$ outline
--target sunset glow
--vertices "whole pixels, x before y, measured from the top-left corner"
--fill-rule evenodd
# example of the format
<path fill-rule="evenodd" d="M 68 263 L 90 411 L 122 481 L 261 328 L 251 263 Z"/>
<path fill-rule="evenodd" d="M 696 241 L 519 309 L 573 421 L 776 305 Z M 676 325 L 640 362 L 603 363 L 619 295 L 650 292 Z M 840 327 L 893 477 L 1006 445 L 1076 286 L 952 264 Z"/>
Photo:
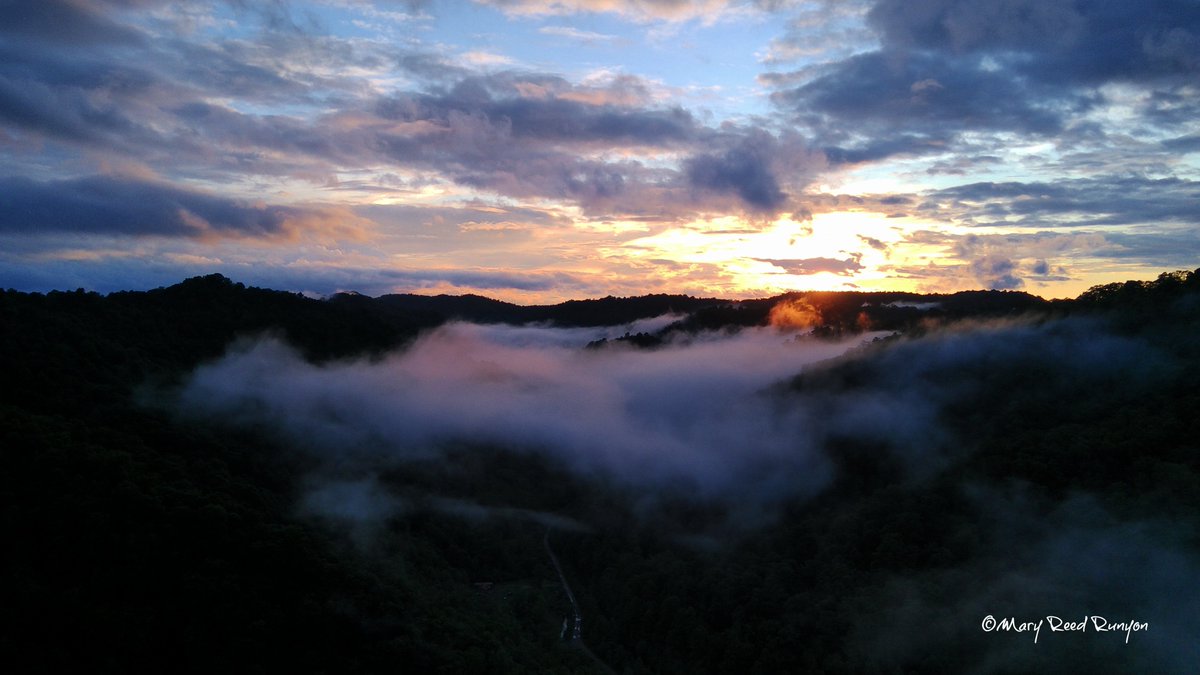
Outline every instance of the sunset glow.
<path fill-rule="evenodd" d="M 216 271 L 247 283 L 323 295 L 339 291 L 476 293 L 522 302 L 661 292 L 752 297 L 794 290 L 1021 290 L 1049 297 L 1072 296 L 1094 284 L 1195 266 L 1200 257 L 1200 93 L 1195 50 L 1200 12 L 1189 0 L 1167 0 L 1144 12 L 1133 3 L 1066 3 L 1055 12 L 1006 11 L 996 2 L 942 2 L 924 12 L 907 12 L 899 0 L 760 2 L 385 2 L 381 0 L 306 0 L 286 3 L 55 0 L 5 4 L 0 15 L 0 286 L 27 290 L 148 288 Z"/>

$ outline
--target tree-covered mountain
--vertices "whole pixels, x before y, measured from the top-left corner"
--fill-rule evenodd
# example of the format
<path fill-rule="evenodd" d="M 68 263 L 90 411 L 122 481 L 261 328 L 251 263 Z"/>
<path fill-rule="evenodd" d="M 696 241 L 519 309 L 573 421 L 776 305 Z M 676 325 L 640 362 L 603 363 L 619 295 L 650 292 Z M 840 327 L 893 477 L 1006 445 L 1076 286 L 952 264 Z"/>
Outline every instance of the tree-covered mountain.
<path fill-rule="evenodd" d="M 417 314 L 437 316 L 443 319 L 488 323 L 543 323 L 567 327 L 587 327 L 619 325 L 668 314 L 686 314 L 703 308 L 726 305 L 729 301 L 663 294 L 624 298 L 610 297 L 586 300 L 573 300 L 554 305 L 518 305 L 474 295 L 451 296 L 447 295 L 429 296 L 410 294 L 385 295 L 375 298 L 354 294 L 338 294 L 331 299 L 336 304 L 352 304 L 386 314 L 410 315 Z"/>
<path fill-rule="evenodd" d="M 244 286 L 215 275 L 144 293 L 0 293 L 0 489 L 6 542 L 0 645 L 3 660 L 33 672 L 601 672 L 1027 672 L 1086 667 L 1098 672 L 1185 672 L 1197 662 L 1195 583 L 1200 566 L 1200 340 L 1200 270 L 1090 289 L 1076 300 L 1048 302 L 1022 293 L 813 293 L 737 302 L 663 295 L 522 307 L 475 297 L 339 296 L 324 300 Z M 655 332 L 652 346 L 769 323 L 780 306 L 799 311 L 817 339 L 876 329 L 900 333 L 797 373 L 781 372 L 771 405 L 809 414 L 829 475 L 816 491 L 781 492 L 767 512 L 750 517 L 736 499 L 665 483 L 652 491 L 526 448 L 463 441 L 400 461 L 376 461 L 365 474 L 350 455 L 313 456 L 250 409 L 226 419 L 185 415 L 176 395 L 198 366 L 220 359 L 232 345 L 272 333 L 317 364 L 380 360 L 449 321 L 540 323 L 576 327 L 621 325 L 669 313 L 680 318 Z M 1049 614 L 1149 621 L 1149 631 L 1131 636 L 1041 634 L 1037 647 L 1024 634 L 981 631 L 985 615 L 1036 619 Z M 584 640 L 607 667 L 559 637 L 568 604 L 542 545 L 547 529 L 585 617 Z"/>

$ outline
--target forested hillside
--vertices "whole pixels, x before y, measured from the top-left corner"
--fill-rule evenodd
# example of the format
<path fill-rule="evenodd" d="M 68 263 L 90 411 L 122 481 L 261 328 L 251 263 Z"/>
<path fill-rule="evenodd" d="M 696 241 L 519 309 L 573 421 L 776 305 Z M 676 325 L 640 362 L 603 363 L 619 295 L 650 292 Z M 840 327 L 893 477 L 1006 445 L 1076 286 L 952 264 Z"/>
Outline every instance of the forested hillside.
<path fill-rule="evenodd" d="M 1023 293 L 814 293 L 738 302 L 661 295 L 526 308 L 475 297 L 339 296 L 324 300 L 243 286 L 215 275 L 144 293 L 0 294 L 0 496 L 7 542 L 0 658 L 44 672 L 604 672 L 658 673 L 799 672 L 1189 672 L 1200 659 L 1195 591 L 1200 570 L 1200 270 L 1090 289 L 1076 300 L 1048 302 Z M 225 408 L 194 397 L 224 395 L 209 371 L 267 338 L 296 348 L 300 383 L 338 372 L 366 378 L 452 321 L 552 326 L 555 331 L 614 326 L 613 338 L 581 339 L 614 350 L 607 359 L 647 356 L 782 321 L 788 307 L 794 344 L 875 339 L 795 372 L 783 370 L 759 396 L 772 414 L 798 415 L 800 465 L 778 455 L 793 451 L 786 438 L 723 482 L 637 476 L 539 448 L 552 435 L 507 445 L 484 433 L 393 451 L 404 436 L 337 403 L 351 388 L 324 393 L 308 414 L 331 416 L 326 428 L 368 430 L 355 445 L 340 446 L 315 433 L 286 432 L 271 403 L 239 390 Z M 985 616 L 1036 620 L 1049 615 L 1149 622 L 1144 633 L 1039 634 L 982 631 Z M 583 640 L 607 667 L 559 634 L 570 607 L 542 543 L 547 531 L 585 616 Z M 667 423 L 691 414 L 703 391 L 651 391 Z M 753 456 L 755 439 L 731 435 L 727 453 Z M 635 340 L 620 327 L 670 314 Z M 500 361 L 488 377 L 515 378 Z M 419 379 L 386 386 L 419 388 Z"/>

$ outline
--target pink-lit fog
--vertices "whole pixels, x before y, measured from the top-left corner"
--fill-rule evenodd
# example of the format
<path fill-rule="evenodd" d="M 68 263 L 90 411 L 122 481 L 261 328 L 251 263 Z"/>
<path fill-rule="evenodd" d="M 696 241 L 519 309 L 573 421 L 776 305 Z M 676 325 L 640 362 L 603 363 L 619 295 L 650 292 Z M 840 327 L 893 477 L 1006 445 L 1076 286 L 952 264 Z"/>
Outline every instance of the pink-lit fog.
<path fill-rule="evenodd" d="M 798 334 L 767 327 L 734 334 L 712 334 L 650 352 L 617 347 L 585 351 L 584 344 L 611 331 L 460 324 L 444 326 L 382 360 L 312 365 L 277 340 L 265 339 L 235 346 L 225 358 L 199 369 L 181 396 L 184 407 L 227 420 L 283 429 L 288 441 L 332 455 L 344 463 L 385 461 L 428 456 L 446 443 L 473 442 L 547 453 L 575 468 L 606 471 L 636 484 L 672 482 L 718 491 L 753 475 L 763 488 L 787 485 L 790 492 L 823 484 L 829 470 L 806 430 L 813 425 L 803 408 L 783 405 L 765 389 L 794 376 L 810 364 L 837 356 L 863 342 L 862 336 L 841 343 L 797 339 Z"/>

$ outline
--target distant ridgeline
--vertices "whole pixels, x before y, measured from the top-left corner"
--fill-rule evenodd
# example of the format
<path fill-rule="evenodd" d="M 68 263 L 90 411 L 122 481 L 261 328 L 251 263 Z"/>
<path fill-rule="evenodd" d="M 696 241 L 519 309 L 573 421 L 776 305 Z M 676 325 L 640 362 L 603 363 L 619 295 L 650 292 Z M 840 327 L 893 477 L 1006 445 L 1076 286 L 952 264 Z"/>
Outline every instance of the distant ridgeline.
<path fill-rule="evenodd" d="M 961 672 L 969 670 L 1049 671 L 1056 662 L 1019 662 L 1010 668 L 977 659 L 990 648 L 1012 657 L 1018 636 L 981 633 L 982 611 L 1017 611 L 1002 605 L 972 606 L 970 617 L 920 603 L 987 586 L 988 560 L 1026 544 L 1005 546 L 1004 509 L 980 508 L 969 494 L 1004 495 L 1019 486 L 1032 524 L 1071 520 L 1081 490 L 1137 537 L 1161 531 L 1135 525 L 1161 516 L 1192 527 L 1188 548 L 1167 537 L 1129 551 L 1162 551 L 1161 575 L 1107 585 L 1137 590 L 1176 569 L 1195 570 L 1194 524 L 1200 521 L 1200 468 L 1195 411 L 1200 404 L 1200 276 L 1200 270 L 1092 288 L 1074 300 L 1048 301 L 1020 292 L 978 291 L 941 295 L 902 293 L 797 293 L 747 302 L 660 294 L 524 307 L 476 296 L 339 295 L 323 300 L 244 286 L 217 274 L 146 292 L 0 292 L 0 520 L 7 549 L 0 600 L 0 660 L 37 672 L 541 673 L 604 671 L 583 651 L 559 640 L 561 620 L 570 611 L 544 549 L 545 522 L 445 514 L 449 502 L 463 513 L 493 505 L 501 514 L 557 514 L 587 527 L 551 535 L 587 622 L 584 638 L 600 658 L 621 672 Z M 807 330 L 818 339 L 882 329 L 917 335 L 963 319 L 1033 316 L 1030 325 L 1083 315 L 1069 326 L 1001 335 L 979 346 L 924 350 L 920 340 L 899 340 L 870 355 L 807 371 L 784 386 L 798 404 L 829 411 L 845 401 L 905 400 L 926 385 L 948 392 L 939 419 L 954 451 L 923 475 L 906 474 L 892 434 L 864 440 L 850 423 L 827 440 L 836 476 L 820 496 L 793 504 L 714 555 L 695 542 L 722 523 L 720 505 L 664 500 L 651 517 L 619 487 L 572 472 L 538 455 L 491 447 L 450 448 L 438 459 L 380 468 L 374 480 L 417 506 L 361 530 L 337 532 L 296 512 L 312 464 L 264 430 L 188 422 L 160 401 L 199 364 L 219 358 L 238 339 L 276 334 L 311 361 L 380 356 L 449 321 L 539 323 L 567 327 L 615 326 L 675 314 L 674 324 L 624 341 L 651 348 L 676 335 L 772 324 Z M 1105 326 L 1107 355 L 1135 343 L 1167 367 L 1118 362 L 1116 371 L 1059 376 L 1057 360 L 1096 325 Z M 1135 637 L 1128 646 L 1113 637 L 1109 663 L 1143 672 L 1172 672 Z M 1150 621 L 1160 647 L 1180 615 L 1118 617 Z M 890 640 L 888 651 L 862 651 L 875 634 L 861 627 L 890 611 L 878 635 Z M 1117 530 L 1101 521 L 1064 530 L 1076 538 Z M 1044 611 L 1085 613 L 1106 608 L 1067 603 Z M 918 632 L 962 622 L 962 636 Z M 1081 635 L 1076 644 L 1092 647 L 1108 642 Z M 1095 538 L 1092 552 L 1121 549 Z M 1038 656 L 1063 647 L 1039 643 Z M 1074 575 L 1074 556 L 1060 570 Z"/>
<path fill-rule="evenodd" d="M 680 319 L 662 330 L 663 334 L 675 331 L 693 332 L 765 325 L 772 323 L 772 311 L 781 305 L 798 305 L 813 313 L 807 324 L 820 332 L 835 333 L 896 329 L 917 324 L 921 319 L 938 318 L 952 319 L 1014 315 L 1054 304 L 1029 294 L 1015 291 L 968 291 L 951 294 L 921 294 L 901 292 L 822 292 L 790 293 L 768 298 L 736 301 L 663 294 L 624 298 L 608 297 L 590 300 L 574 300 L 555 305 L 522 306 L 473 295 L 462 296 L 397 294 L 371 298 L 355 294 L 337 294 L 329 300 L 334 304 L 345 304 L 402 318 L 418 316 L 437 321 L 459 320 L 483 323 L 540 323 L 562 327 L 617 326 L 664 315 L 680 315 Z"/>
<path fill-rule="evenodd" d="M 6 385 L 0 392 L 0 402 L 41 410 L 89 410 L 92 396 L 109 403 L 127 398 L 132 382 L 168 381 L 202 362 L 220 356 L 235 339 L 276 334 L 313 361 L 384 352 L 406 344 L 422 332 L 449 321 L 519 324 L 535 322 L 558 327 L 618 326 L 666 314 L 681 318 L 658 331 L 593 343 L 624 342 L 636 347 L 656 347 L 672 334 L 776 324 L 807 329 L 816 337 L 836 337 L 871 330 L 916 334 L 944 322 L 1046 312 L 1054 315 L 1117 309 L 1139 320 L 1200 287 L 1199 270 L 1164 273 L 1153 281 L 1131 281 L 1093 287 L 1074 300 L 1049 301 L 1018 291 L 968 291 L 949 294 L 921 294 L 901 292 L 809 292 L 738 301 L 670 295 L 575 300 L 553 305 L 522 306 L 478 296 L 393 294 L 375 298 L 343 292 L 321 301 L 293 293 L 244 286 L 218 274 L 191 278 L 173 286 L 142 292 L 115 292 L 106 296 L 82 290 L 27 293 L 10 290 L 0 292 L 0 336 Z"/>

